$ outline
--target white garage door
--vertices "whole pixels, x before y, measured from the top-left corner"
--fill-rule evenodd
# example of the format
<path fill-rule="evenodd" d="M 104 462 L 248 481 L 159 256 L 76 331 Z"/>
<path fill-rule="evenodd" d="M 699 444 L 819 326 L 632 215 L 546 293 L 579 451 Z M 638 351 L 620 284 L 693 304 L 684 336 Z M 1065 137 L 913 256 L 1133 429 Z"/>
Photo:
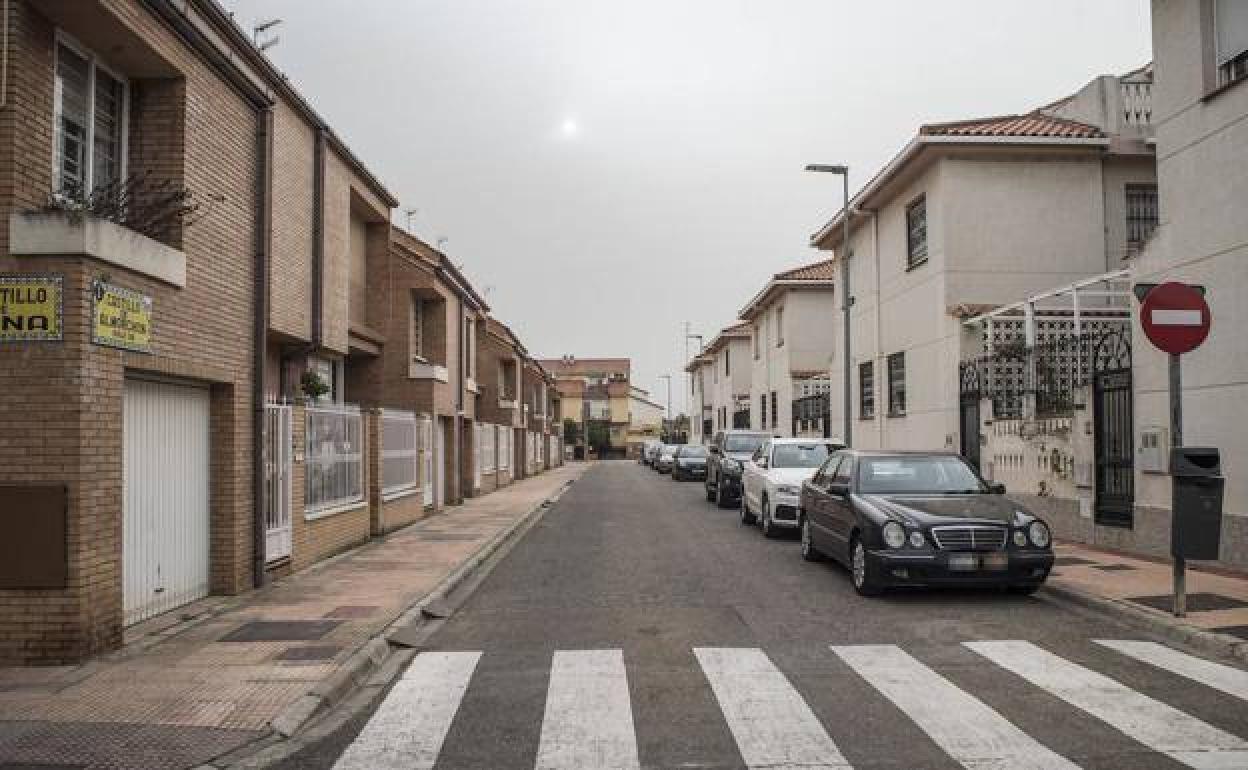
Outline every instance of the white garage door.
<path fill-rule="evenodd" d="M 125 624 L 129 625 L 206 596 L 209 591 L 209 520 L 210 406 L 208 389 L 166 383 L 128 379 L 125 384 L 123 409 L 124 435 L 123 599 Z"/>

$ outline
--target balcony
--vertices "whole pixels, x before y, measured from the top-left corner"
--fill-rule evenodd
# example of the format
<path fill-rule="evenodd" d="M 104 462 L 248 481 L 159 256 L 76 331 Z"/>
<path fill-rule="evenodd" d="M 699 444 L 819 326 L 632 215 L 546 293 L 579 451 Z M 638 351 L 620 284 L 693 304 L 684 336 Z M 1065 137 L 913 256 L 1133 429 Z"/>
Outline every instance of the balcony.
<path fill-rule="evenodd" d="M 65 212 L 13 212 L 10 217 L 10 251 L 16 256 L 79 256 L 88 257 L 151 277 L 180 288 L 186 286 L 186 255 L 180 251 L 114 222 L 85 215 Z"/>
<path fill-rule="evenodd" d="M 447 367 L 422 360 L 413 359 L 409 364 L 409 372 L 408 377 L 411 379 L 430 379 L 438 382 L 445 383 L 449 383 L 449 373 Z"/>
<path fill-rule="evenodd" d="M 1137 79 L 1124 79 L 1120 81 L 1120 90 L 1123 126 L 1144 130 L 1151 128 L 1152 108 L 1152 85 L 1150 73 L 1149 80 Z"/>

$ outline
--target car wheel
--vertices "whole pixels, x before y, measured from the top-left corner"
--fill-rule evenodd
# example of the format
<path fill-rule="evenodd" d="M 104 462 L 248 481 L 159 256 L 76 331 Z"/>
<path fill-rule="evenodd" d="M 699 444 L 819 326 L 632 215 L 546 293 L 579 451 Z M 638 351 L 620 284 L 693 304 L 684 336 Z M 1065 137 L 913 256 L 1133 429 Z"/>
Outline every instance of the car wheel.
<path fill-rule="evenodd" d="M 753 525 L 755 522 L 755 516 L 749 511 L 747 498 L 743 491 L 740 498 L 740 521 L 742 525 L 747 526 Z"/>
<path fill-rule="evenodd" d="M 804 560 L 813 562 L 822 560 L 823 556 L 821 552 L 817 550 L 813 543 L 813 533 L 808 519 L 803 514 L 800 518 L 801 555 Z"/>
<path fill-rule="evenodd" d="M 730 507 L 729 497 L 727 495 L 722 483 L 716 485 L 716 497 L 715 501 L 718 508 L 726 508 Z"/>
<path fill-rule="evenodd" d="M 771 539 L 776 537 L 777 531 L 770 514 L 770 502 L 765 496 L 762 501 L 761 522 L 761 530 L 764 537 Z"/>
<path fill-rule="evenodd" d="M 679 473 L 674 467 L 671 473 L 671 480 L 675 481 L 679 481 Z"/>
<path fill-rule="evenodd" d="M 715 502 L 717 495 L 716 489 L 711 486 L 708 482 L 704 484 L 705 493 L 707 502 Z"/>
<path fill-rule="evenodd" d="M 855 537 L 851 545 L 851 575 L 854 588 L 860 595 L 870 597 L 877 596 L 883 591 L 869 561 L 867 560 L 865 548 L 859 539 Z"/>

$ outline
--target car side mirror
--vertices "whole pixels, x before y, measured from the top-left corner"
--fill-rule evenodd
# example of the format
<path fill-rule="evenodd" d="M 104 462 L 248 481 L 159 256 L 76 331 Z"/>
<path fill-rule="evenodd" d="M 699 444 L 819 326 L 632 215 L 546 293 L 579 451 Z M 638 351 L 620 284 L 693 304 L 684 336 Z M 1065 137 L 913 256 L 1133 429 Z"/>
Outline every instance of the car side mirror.
<path fill-rule="evenodd" d="M 988 489 L 991 494 L 1002 495 L 1006 493 L 1006 487 L 1003 483 L 995 482 L 988 485 Z"/>
<path fill-rule="evenodd" d="M 849 484 L 841 482 L 833 482 L 828 484 L 827 489 L 830 495 L 842 498 L 848 496 L 849 490 Z"/>

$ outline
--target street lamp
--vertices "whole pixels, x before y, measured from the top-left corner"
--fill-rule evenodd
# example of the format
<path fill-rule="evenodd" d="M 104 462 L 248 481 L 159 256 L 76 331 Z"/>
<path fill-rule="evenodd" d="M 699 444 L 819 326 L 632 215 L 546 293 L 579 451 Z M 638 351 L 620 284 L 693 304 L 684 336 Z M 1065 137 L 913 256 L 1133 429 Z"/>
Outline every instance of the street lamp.
<path fill-rule="evenodd" d="M 808 164 L 804 169 L 809 172 L 831 173 L 841 176 L 843 181 L 843 240 L 840 262 L 843 304 L 842 310 L 843 324 L 843 421 L 842 439 L 847 446 L 852 446 L 851 396 L 850 317 L 851 300 L 848 263 L 850 231 L 848 165 Z"/>

